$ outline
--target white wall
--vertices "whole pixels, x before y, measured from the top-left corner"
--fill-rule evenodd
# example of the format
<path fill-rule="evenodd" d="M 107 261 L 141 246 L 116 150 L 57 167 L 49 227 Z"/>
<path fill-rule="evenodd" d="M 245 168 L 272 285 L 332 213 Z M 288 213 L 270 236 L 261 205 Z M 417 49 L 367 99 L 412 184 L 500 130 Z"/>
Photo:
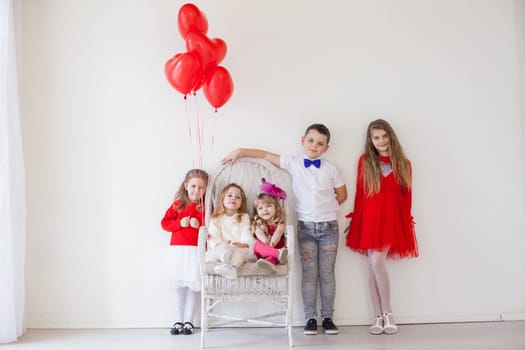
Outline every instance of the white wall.
<path fill-rule="evenodd" d="M 285 1 L 202 0 L 195 4 L 208 16 L 210 37 L 222 37 L 229 46 L 225 62 L 235 82 L 234 97 L 215 115 L 201 93 L 186 102 L 167 82 L 163 74 L 164 61 L 185 48 L 177 29 L 177 11 L 184 2 L 168 0 L 40 0 L 23 2 L 23 130 L 27 177 L 28 210 L 27 257 L 27 327 L 167 327 L 172 321 L 173 297 L 164 280 L 169 237 L 158 224 L 185 172 L 196 164 L 213 171 L 219 160 L 236 147 L 260 147 L 279 153 L 300 152 L 300 137 L 308 123 L 323 122 L 332 130 L 333 140 L 327 156 L 343 170 L 351 198 L 342 206 L 342 215 L 352 209 L 357 159 L 362 149 L 366 124 L 380 116 L 392 122 L 414 166 L 414 209 L 421 256 L 417 259 L 390 262 L 394 309 L 400 322 L 427 322 L 511 319 L 525 319 L 525 145 L 524 2 L 467 0 Z M 366 259 L 346 249 L 343 235 L 337 263 L 336 321 L 341 324 L 367 323 L 372 315 L 367 288 Z M 187 131 L 200 116 L 205 131 L 203 148 L 200 153 Z M 299 298 L 293 315 L 297 325 L 302 323 L 302 306 Z M 341 214 L 340 226 L 347 225 Z"/>

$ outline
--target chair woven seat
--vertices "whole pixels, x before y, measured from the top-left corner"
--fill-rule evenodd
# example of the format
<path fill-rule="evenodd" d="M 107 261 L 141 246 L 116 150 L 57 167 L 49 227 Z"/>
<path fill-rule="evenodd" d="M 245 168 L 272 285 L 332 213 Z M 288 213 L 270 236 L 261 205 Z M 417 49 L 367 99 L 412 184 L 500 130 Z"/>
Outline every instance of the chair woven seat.
<path fill-rule="evenodd" d="M 287 275 L 288 271 L 288 264 L 282 265 L 276 265 L 276 273 L 272 273 L 268 271 L 260 269 L 255 262 L 249 262 L 244 264 L 239 268 L 237 272 L 238 276 L 248 277 L 251 276 L 278 276 Z M 211 275 L 215 274 L 215 267 L 222 263 L 210 262 L 206 262 L 206 273 Z"/>

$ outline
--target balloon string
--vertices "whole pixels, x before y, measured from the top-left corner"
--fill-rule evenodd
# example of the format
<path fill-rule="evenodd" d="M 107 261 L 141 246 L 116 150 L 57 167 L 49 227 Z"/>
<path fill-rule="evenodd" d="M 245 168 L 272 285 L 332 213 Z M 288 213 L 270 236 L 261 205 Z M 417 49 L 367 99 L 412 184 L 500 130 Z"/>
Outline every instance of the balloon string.
<path fill-rule="evenodd" d="M 215 140 L 215 133 L 217 125 L 217 115 L 212 115 L 212 122 L 213 126 L 212 128 L 211 145 L 211 149 L 214 150 Z"/>
<path fill-rule="evenodd" d="M 188 132 L 190 144 L 192 141 L 191 123 L 191 122 L 188 110 L 188 102 L 186 96 L 185 94 L 184 99 L 185 113 L 187 121 Z"/>
<path fill-rule="evenodd" d="M 197 139 L 198 155 L 198 159 L 199 165 L 201 168 L 203 164 L 202 145 L 203 133 L 203 129 L 201 117 L 199 107 L 198 100 L 196 97 L 195 101 L 196 119 Z"/>
<path fill-rule="evenodd" d="M 199 205 L 200 205 L 201 213 L 201 221 L 200 225 L 203 226 L 205 225 L 205 209 L 204 205 L 205 205 L 204 199 L 205 193 L 204 196 L 200 198 Z"/>

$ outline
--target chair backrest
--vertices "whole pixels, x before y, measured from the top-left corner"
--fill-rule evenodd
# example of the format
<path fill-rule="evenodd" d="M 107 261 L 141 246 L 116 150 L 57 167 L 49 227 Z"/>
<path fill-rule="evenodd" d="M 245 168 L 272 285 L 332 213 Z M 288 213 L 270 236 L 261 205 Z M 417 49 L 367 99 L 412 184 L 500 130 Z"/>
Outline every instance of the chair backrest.
<path fill-rule="evenodd" d="M 230 183 L 235 183 L 242 187 L 247 197 L 247 205 L 250 216 L 253 217 L 253 203 L 256 197 L 260 192 L 261 181 L 263 177 L 268 181 L 275 184 L 283 189 L 287 192 L 287 199 L 282 204 L 286 214 L 288 224 L 291 224 L 294 216 L 289 209 L 292 208 L 293 197 L 291 189 L 291 176 L 284 170 L 263 159 L 248 157 L 241 157 L 234 164 L 229 163 L 220 166 L 210 177 L 206 193 L 206 222 L 209 222 L 210 216 L 217 204 L 220 197 L 220 193 L 225 186 Z"/>

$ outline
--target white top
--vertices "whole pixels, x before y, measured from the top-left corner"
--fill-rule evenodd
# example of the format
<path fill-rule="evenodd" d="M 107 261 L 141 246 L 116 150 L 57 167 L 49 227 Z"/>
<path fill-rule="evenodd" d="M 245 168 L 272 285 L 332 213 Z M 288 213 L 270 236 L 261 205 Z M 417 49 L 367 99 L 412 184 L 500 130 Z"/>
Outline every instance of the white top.
<path fill-rule="evenodd" d="M 214 248 L 222 242 L 229 241 L 245 243 L 250 244 L 254 239 L 251 233 L 250 224 L 250 218 L 248 213 L 244 213 L 241 218 L 241 222 L 237 222 L 237 215 L 227 216 L 229 215 L 224 215 L 211 219 L 208 227 L 210 236 L 208 242 L 210 248 Z"/>
<path fill-rule="evenodd" d="M 295 203 L 298 220 L 312 222 L 321 222 L 337 220 L 337 216 L 339 208 L 339 204 L 336 199 L 335 189 L 345 185 L 344 179 L 341 173 L 335 165 L 322 158 L 320 169 L 314 166 L 304 167 L 304 160 L 305 156 L 286 156 L 280 155 L 280 167 L 286 170 L 291 174 L 292 180 L 292 188 L 295 199 Z"/>

